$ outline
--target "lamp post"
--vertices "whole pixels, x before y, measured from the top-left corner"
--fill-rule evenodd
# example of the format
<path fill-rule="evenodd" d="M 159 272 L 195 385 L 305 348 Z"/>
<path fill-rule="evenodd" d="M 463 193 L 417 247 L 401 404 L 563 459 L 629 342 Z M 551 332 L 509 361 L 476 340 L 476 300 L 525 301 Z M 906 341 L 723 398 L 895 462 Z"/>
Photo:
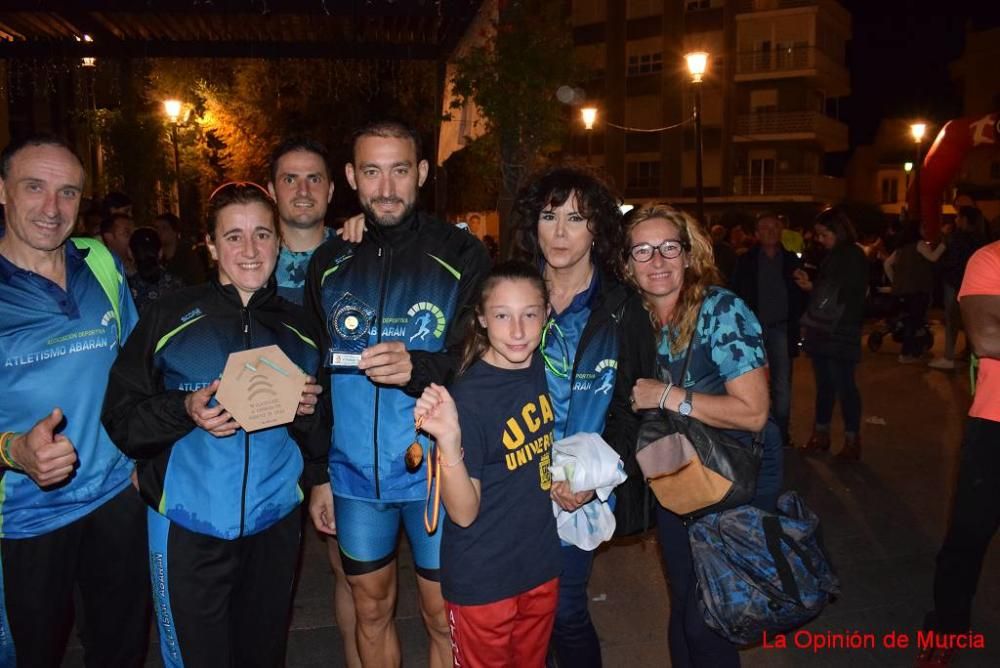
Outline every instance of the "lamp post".
<path fill-rule="evenodd" d="M 912 123 L 910 127 L 911 134 L 916 144 L 916 159 L 914 167 L 915 171 L 914 177 L 915 199 L 915 216 L 918 223 L 922 225 L 921 210 L 920 176 L 921 172 L 921 156 L 922 142 L 927 127 L 925 123 Z"/>
<path fill-rule="evenodd" d="M 694 88 L 694 108 L 693 113 L 695 124 L 695 158 L 696 194 L 696 218 L 704 224 L 703 177 L 702 156 L 701 84 L 707 68 L 709 54 L 702 51 L 687 53 L 685 58 Z"/>
<path fill-rule="evenodd" d="M 180 218 L 180 200 L 179 183 L 180 179 L 179 162 L 178 129 L 182 108 L 182 101 L 174 99 L 169 99 L 164 101 L 164 110 L 171 124 L 171 136 L 173 152 L 175 181 L 174 188 L 174 195 L 176 203 L 176 214 Z"/>
<path fill-rule="evenodd" d="M 94 179 L 93 189 L 96 193 L 101 186 L 103 167 L 103 154 L 101 146 L 101 137 L 98 129 L 96 95 L 96 68 L 97 64 L 96 57 L 82 57 L 81 66 L 85 72 L 86 88 L 85 94 L 87 107 L 91 120 L 91 124 L 89 138 L 92 172 Z"/>
<path fill-rule="evenodd" d="M 598 110 L 594 107 L 585 107 L 581 109 L 581 117 L 587 132 L 587 164 L 590 165 L 592 161 L 592 142 L 593 128 L 596 121 Z"/>

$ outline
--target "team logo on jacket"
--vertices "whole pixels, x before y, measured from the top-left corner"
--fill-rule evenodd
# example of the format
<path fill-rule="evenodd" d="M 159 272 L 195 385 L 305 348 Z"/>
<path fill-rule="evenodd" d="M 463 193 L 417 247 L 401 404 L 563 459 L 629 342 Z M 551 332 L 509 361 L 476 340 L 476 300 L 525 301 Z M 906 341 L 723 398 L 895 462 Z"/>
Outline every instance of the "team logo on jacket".
<path fill-rule="evenodd" d="M 574 377 L 573 391 L 580 392 L 586 392 L 592 390 L 597 394 L 608 395 L 613 390 L 617 365 L 617 361 L 611 358 L 600 360 L 592 372 L 579 371 Z"/>
<path fill-rule="evenodd" d="M 595 393 L 608 395 L 613 390 L 617 366 L 617 361 L 613 359 L 603 359 L 595 366 L 595 373 L 599 382 L 595 390 Z"/>
<path fill-rule="evenodd" d="M 116 320 L 115 314 L 112 310 L 108 310 L 102 317 L 101 322 L 102 327 L 111 327 L 111 332 L 109 348 L 114 349 L 118 343 L 117 336 L 117 330 L 114 325 Z"/>
<path fill-rule="evenodd" d="M 444 332 L 447 322 L 445 315 L 439 307 L 429 302 L 417 302 L 407 311 L 409 332 L 408 341 L 412 343 L 416 341 L 427 341 L 429 336 L 439 340 Z"/>

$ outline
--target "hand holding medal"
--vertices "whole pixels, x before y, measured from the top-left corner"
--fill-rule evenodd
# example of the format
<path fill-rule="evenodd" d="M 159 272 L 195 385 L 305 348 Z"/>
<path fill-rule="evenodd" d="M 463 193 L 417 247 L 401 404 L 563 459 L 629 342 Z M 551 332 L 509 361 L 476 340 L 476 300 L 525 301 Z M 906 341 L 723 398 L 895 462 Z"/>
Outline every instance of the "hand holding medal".
<path fill-rule="evenodd" d="M 448 462 L 443 462 L 440 443 L 459 445 L 461 439 L 456 406 L 448 393 L 442 386 L 431 384 L 424 392 L 418 400 L 414 409 L 416 437 L 413 443 L 407 448 L 406 457 L 407 470 L 411 472 L 418 470 L 423 460 L 424 450 L 419 441 L 419 434 L 421 430 L 435 438 L 438 444 L 432 447 L 427 466 L 427 490 L 425 512 L 425 528 L 430 534 L 436 530 L 439 517 L 441 493 L 440 484 L 440 475 L 442 466 L 449 468 L 456 466 L 463 461 L 464 453 L 458 446 L 459 454 Z"/>

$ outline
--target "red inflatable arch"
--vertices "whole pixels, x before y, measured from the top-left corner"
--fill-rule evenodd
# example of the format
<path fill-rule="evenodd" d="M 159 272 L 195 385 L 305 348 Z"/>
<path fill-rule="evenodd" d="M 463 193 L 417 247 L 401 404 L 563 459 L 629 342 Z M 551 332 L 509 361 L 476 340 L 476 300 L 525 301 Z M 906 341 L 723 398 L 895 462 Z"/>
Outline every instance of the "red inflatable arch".
<path fill-rule="evenodd" d="M 912 181 L 907 196 L 908 211 L 920 211 L 923 237 L 931 242 L 940 237 L 941 217 L 941 201 L 944 190 L 958 173 L 967 154 L 977 147 L 997 144 L 1000 140 L 1000 111 L 977 118 L 963 118 L 951 120 L 943 126 L 923 160 L 919 176 Z M 919 196 L 919 210 L 916 204 Z M 919 194 L 916 188 L 919 183 Z"/>

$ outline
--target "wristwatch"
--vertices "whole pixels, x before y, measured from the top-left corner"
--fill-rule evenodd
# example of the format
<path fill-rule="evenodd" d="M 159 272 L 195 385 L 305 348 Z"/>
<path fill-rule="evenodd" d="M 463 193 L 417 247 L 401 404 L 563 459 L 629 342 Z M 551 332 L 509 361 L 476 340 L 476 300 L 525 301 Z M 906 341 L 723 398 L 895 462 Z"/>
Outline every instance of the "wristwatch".
<path fill-rule="evenodd" d="M 690 389 L 686 389 L 684 397 L 678 407 L 678 413 L 683 416 L 689 416 L 691 413 L 693 408 L 692 401 L 692 393 Z"/>

